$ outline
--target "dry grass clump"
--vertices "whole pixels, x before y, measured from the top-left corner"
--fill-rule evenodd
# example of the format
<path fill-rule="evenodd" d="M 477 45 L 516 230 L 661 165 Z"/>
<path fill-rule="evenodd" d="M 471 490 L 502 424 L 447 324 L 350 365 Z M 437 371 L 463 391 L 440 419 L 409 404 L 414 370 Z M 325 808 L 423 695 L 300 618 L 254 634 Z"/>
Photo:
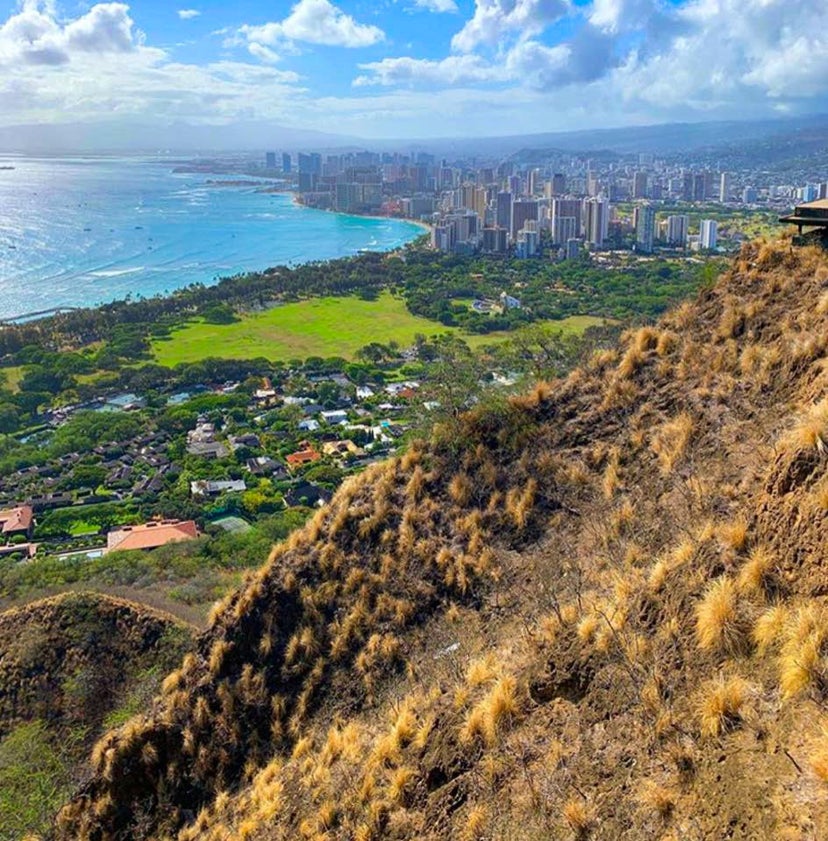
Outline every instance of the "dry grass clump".
<path fill-rule="evenodd" d="M 807 689 L 813 689 L 822 694 L 828 686 L 828 664 L 825 657 L 828 640 L 828 615 L 823 607 L 812 604 L 801 608 L 791 618 L 786 626 L 784 640 L 779 657 L 780 675 L 780 686 L 784 697 L 790 698 L 802 693 Z"/>
<path fill-rule="evenodd" d="M 752 596 L 765 596 L 771 587 L 775 560 L 770 550 L 762 546 L 757 546 L 751 552 L 748 559 L 739 572 L 736 583 L 739 591 Z"/>
<path fill-rule="evenodd" d="M 780 641 L 788 615 L 788 610 L 784 605 L 778 604 L 770 607 L 758 617 L 753 628 L 752 637 L 759 653 L 763 654 Z"/>
<path fill-rule="evenodd" d="M 652 780 L 646 780 L 642 785 L 638 798 L 643 807 L 653 812 L 663 820 L 667 820 L 674 811 L 676 803 L 676 795 L 675 791 Z"/>
<path fill-rule="evenodd" d="M 662 474 L 669 475 L 678 461 L 683 457 L 686 451 L 694 430 L 694 421 L 688 412 L 684 412 L 662 425 L 653 438 L 651 448 L 658 458 Z"/>
<path fill-rule="evenodd" d="M 828 784 L 828 726 L 823 722 L 819 736 L 812 744 L 809 756 L 810 765 L 817 777 L 823 782 Z"/>
<path fill-rule="evenodd" d="M 461 741 L 468 743 L 478 739 L 490 748 L 497 744 L 499 733 L 509 725 L 521 712 L 516 679 L 508 674 L 498 679 L 489 692 L 469 711 L 461 731 Z"/>
<path fill-rule="evenodd" d="M 706 736 L 717 736 L 737 727 L 744 717 L 744 709 L 750 687 L 747 681 L 737 676 L 726 678 L 721 676 L 706 685 L 701 692 L 698 705 L 698 715 L 701 735 Z"/>
<path fill-rule="evenodd" d="M 737 552 L 741 551 L 746 547 L 748 540 L 748 526 L 746 521 L 740 518 L 730 523 L 721 525 L 718 530 L 719 536 L 723 544 Z"/>
<path fill-rule="evenodd" d="M 481 838 L 489 821 L 489 811 L 487 807 L 481 804 L 476 804 L 468 812 L 461 830 L 461 841 L 476 841 Z"/>
<path fill-rule="evenodd" d="M 787 443 L 796 450 L 816 450 L 821 454 L 825 454 L 828 443 L 828 398 L 824 398 L 809 408 L 799 419 L 786 438 Z"/>
<path fill-rule="evenodd" d="M 576 797 L 572 797 L 567 800 L 562 809 L 562 816 L 567 826 L 571 829 L 574 834 L 576 839 L 583 839 L 587 838 L 595 823 L 594 814 L 587 804 L 581 799 Z"/>
<path fill-rule="evenodd" d="M 732 653 L 738 650 L 745 642 L 746 618 L 739 601 L 737 588 L 729 578 L 722 577 L 709 584 L 700 603 L 696 606 L 696 634 L 699 647 L 705 650 Z"/>

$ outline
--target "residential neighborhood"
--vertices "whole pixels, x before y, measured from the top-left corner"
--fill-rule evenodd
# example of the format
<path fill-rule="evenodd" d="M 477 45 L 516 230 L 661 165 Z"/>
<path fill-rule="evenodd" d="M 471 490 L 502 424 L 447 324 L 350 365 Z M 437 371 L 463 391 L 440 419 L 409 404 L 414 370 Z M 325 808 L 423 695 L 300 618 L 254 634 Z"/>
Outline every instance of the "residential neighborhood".
<path fill-rule="evenodd" d="M 152 400 L 134 393 L 115 393 L 84 403 L 62 406 L 49 413 L 46 426 L 34 438 L 53 442 L 57 431 L 100 425 L 102 439 L 89 450 L 80 447 L 22 467 L 0 479 L 0 555 L 19 561 L 50 554 L 62 557 L 86 552 L 91 557 L 114 551 L 145 550 L 202 536 L 204 525 L 232 517 L 248 524 L 283 508 L 313 508 L 326 504 L 343 477 L 385 456 L 406 433 L 420 382 L 415 380 L 357 385 L 337 371 L 306 376 L 286 376 L 277 384 L 267 375 L 248 381 L 205 382 Z M 109 426 L 117 433 L 107 438 Z"/>

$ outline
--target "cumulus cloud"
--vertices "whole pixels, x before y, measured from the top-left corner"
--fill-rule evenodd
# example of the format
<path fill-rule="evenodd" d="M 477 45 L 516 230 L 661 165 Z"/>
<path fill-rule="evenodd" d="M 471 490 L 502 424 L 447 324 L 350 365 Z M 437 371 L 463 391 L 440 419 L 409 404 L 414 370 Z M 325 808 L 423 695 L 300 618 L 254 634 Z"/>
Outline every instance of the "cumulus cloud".
<path fill-rule="evenodd" d="M 58 23 L 49 5 L 26 1 L 17 14 L 10 17 L 0 28 L 0 65 L 28 64 L 33 65 L 59 65 L 69 62 L 72 55 L 86 53 L 95 54 L 131 52 L 138 46 L 141 39 L 133 30 L 133 22 L 129 15 L 129 7 L 120 3 L 106 3 L 93 6 L 86 14 L 64 26 Z"/>
<path fill-rule="evenodd" d="M 194 9 L 181 9 L 177 11 L 177 13 L 179 18 L 183 20 L 188 20 L 193 19 L 201 15 L 200 10 Z"/>
<path fill-rule="evenodd" d="M 271 22 L 257 26 L 245 25 L 238 31 L 249 42 L 272 47 L 284 41 L 297 41 L 316 44 L 353 48 L 370 46 L 384 39 L 384 32 L 376 26 L 360 23 L 327 0 L 301 0 L 293 7 L 287 18 L 280 22 Z"/>
<path fill-rule="evenodd" d="M 475 0 L 475 8 L 474 15 L 452 39 L 452 49 L 462 52 L 469 52 L 481 45 L 494 45 L 516 31 L 522 37 L 529 37 L 540 34 L 551 24 L 569 13 L 570 7 L 568 0 Z"/>
<path fill-rule="evenodd" d="M 426 10 L 438 13 L 457 13 L 459 10 L 455 0 L 414 0 L 415 6 Z"/>

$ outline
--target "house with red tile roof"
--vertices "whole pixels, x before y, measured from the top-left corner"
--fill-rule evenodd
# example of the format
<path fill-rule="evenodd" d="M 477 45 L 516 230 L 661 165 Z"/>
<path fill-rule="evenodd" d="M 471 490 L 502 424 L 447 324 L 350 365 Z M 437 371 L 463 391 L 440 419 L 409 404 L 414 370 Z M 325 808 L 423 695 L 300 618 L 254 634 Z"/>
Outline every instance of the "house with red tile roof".
<path fill-rule="evenodd" d="M 306 441 L 302 441 L 299 445 L 300 449 L 293 453 L 286 456 L 285 460 L 289 467 L 293 468 L 317 461 L 322 457 L 310 442 Z"/>
<path fill-rule="evenodd" d="M 4 538 L 8 538 L 15 535 L 23 535 L 30 538 L 34 522 L 33 508 L 27 505 L 24 505 L 8 509 L 0 510 L 0 534 Z"/>
<path fill-rule="evenodd" d="M 116 551 L 149 550 L 171 543 L 187 541 L 197 538 L 199 534 L 195 521 L 165 520 L 155 520 L 141 525 L 125 526 L 110 531 L 107 536 L 107 545 L 106 552 Z"/>

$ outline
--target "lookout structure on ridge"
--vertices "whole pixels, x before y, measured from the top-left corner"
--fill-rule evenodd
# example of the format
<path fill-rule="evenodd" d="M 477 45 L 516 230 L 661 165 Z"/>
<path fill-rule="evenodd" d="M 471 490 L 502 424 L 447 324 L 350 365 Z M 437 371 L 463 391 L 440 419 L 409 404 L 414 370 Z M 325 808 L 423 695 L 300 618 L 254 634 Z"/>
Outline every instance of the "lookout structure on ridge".
<path fill-rule="evenodd" d="M 796 206 L 792 214 L 780 217 L 779 222 L 797 225 L 799 239 L 805 238 L 809 240 L 820 239 L 823 245 L 828 245 L 828 199 L 821 199 L 816 201 L 801 204 Z M 813 228 L 809 231 L 803 236 L 803 228 Z"/>

